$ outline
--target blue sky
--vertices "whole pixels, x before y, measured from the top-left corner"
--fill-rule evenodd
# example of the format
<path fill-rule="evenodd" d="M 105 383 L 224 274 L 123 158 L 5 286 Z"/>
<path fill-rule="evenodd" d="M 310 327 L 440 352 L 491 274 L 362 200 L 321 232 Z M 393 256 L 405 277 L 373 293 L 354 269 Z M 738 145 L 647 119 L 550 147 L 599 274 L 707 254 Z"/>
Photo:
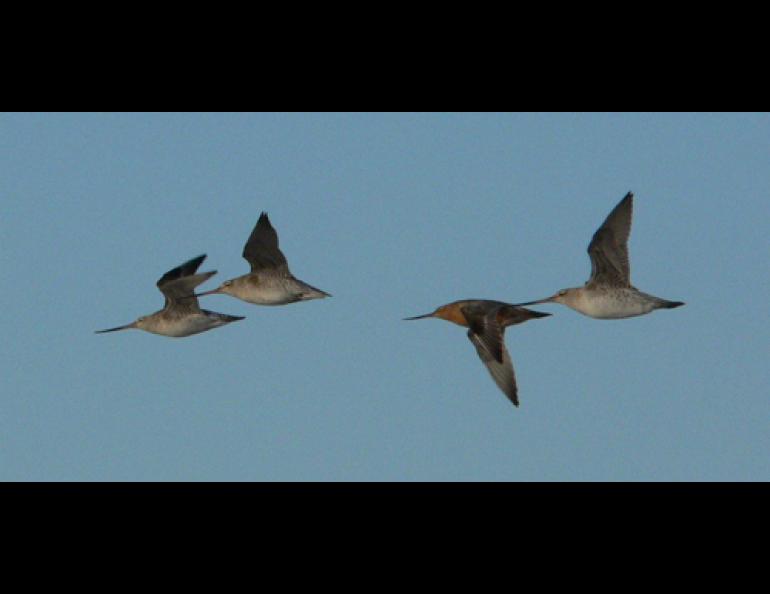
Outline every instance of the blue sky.
<path fill-rule="evenodd" d="M 770 338 L 765 302 L 769 286 L 770 115 L 764 114 L 2 114 L 0 118 L 0 255 L 3 264 L 0 359 L 0 481 L 153 481 L 399 481 L 770 480 Z M 539 306 L 555 315 L 507 329 L 506 338 L 519 381 L 521 407 L 513 408 L 486 373 L 463 329 L 440 320 L 401 321 L 461 298 L 527 301 L 585 282 L 591 269 L 585 247 L 604 217 L 629 189 L 636 195 L 630 244 L 632 282 L 641 290 L 688 305 L 626 320 L 600 322 L 558 305 Z M 93 330 L 124 324 L 163 306 L 154 282 L 167 270 L 200 253 L 209 254 L 201 269 L 220 271 L 202 290 L 248 271 L 242 246 L 262 210 L 268 211 L 294 274 L 334 297 L 271 309 L 216 295 L 201 300 L 204 307 L 248 319 L 182 340 L 136 331 L 98 335 Z"/>

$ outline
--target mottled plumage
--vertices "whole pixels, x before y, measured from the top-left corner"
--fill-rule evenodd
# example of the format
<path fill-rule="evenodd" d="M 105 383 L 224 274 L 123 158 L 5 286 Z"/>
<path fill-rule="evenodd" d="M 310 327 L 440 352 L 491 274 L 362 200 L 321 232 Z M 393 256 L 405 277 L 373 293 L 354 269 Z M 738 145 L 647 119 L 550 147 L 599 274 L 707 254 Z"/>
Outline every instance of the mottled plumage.
<path fill-rule="evenodd" d="M 281 305 L 301 301 L 322 298 L 330 295 L 298 279 L 291 274 L 286 258 L 279 248 L 277 233 L 270 223 L 267 213 L 263 212 L 244 247 L 242 256 L 249 262 L 251 269 L 250 273 L 226 281 L 216 289 L 198 294 L 197 297 L 214 294 L 227 294 L 247 302 L 262 305 Z"/>
<path fill-rule="evenodd" d="M 157 282 L 157 286 L 165 298 L 164 308 L 150 315 L 141 317 L 131 324 L 95 332 L 102 333 L 134 328 L 170 337 L 183 337 L 209 330 L 245 318 L 200 309 L 194 289 L 216 273 L 216 271 L 194 274 L 207 255 L 201 255 L 165 273 Z"/>
<path fill-rule="evenodd" d="M 522 306 L 553 302 L 565 305 L 585 315 L 599 319 L 615 319 L 631 317 L 645 314 L 657 309 L 680 307 L 683 302 L 665 300 L 640 291 L 631 285 L 629 256 L 627 243 L 630 235 L 633 206 L 633 195 L 630 191 L 610 213 L 600 227 L 594 234 L 587 250 L 591 261 L 592 268 L 590 277 L 583 287 L 563 289 L 550 297 L 544 299 L 516 304 Z"/>

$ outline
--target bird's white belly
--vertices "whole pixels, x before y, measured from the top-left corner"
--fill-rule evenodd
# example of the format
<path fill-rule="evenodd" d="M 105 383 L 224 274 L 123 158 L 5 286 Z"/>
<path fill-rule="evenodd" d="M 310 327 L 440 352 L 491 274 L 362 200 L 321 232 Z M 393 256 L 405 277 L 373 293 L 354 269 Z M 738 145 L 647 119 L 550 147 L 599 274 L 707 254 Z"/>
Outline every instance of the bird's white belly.
<path fill-rule="evenodd" d="M 162 319 L 146 330 L 153 333 L 170 337 L 184 337 L 199 333 L 218 325 L 217 320 L 213 319 L 202 314 L 171 320 Z"/>
<path fill-rule="evenodd" d="M 582 298 L 575 309 L 587 316 L 599 319 L 621 319 L 645 314 L 653 310 L 653 303 L 643 299 L 633 293 L 625 291 L 617 294 L 611 293 L 589 293 Z"/>
<path fill-rule="evenodd" d="M 250 303 L 261 305 L 282 305 L 295 300 L 295 293 L 287 291 L 285 287 L 267 285 L 269 286 L 260 286 L 257 290 L 253 290 L 235 295 L 239 298 Z"/>

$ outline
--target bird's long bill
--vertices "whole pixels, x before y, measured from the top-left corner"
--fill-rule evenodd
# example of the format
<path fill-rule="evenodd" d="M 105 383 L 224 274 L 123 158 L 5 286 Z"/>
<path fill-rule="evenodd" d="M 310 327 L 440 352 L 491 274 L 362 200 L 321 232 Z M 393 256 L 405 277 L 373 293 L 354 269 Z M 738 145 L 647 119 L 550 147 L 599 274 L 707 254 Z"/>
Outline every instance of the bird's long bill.
<path fill-rule="evenodd" d="M 217 294 L 221 292 L 220 289 L 221 288 L 217 288 L 212 290 L 200 293 L 197 293 L 193 296 L 197 297 L 200 297 L 213 294 Z"/>
<path fill-rule="evenodd" d="M 402 320 L 414 320 L 427 318 L 434 317 L 434 316 L 435 311 L 430 313 L 418 316 L 405 318 Z"/>
<path fill-rule="evenodd" d="M 118 331 L 133 328 L 135 328 L 135 322 L 132 322 L 132 323 L 125 325 L 113 328 L 103 330 L 95 331 L 95 333 L 104 333 Z"/>
<path fill-rule="evenodd" d="M 546 298 L 538 300 L 527 302 L 512 304 L 516 307 L 520 307 L 540 304 L 549 303 L 554 301 L 555 296 L 551 296 Z"/>

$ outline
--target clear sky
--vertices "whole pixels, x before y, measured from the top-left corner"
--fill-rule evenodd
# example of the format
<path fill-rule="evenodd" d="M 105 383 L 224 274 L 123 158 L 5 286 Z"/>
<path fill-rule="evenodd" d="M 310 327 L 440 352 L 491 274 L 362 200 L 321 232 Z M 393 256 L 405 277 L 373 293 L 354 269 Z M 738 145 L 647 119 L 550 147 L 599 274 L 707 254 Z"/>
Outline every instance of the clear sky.
<path fill-rule="evenodd" d="M 766 114 L 4 114 L 0 116 L 0 256 L 2 260 L 0 370 L 0 480 L 301 481 L 770 480 L 770 338 L 767 308 L 770 270 L 770 117 Z M 515 409 L 489 378 L 463 328 L 440 320 L 401 321 L 459 298 L 529 301 L 586 281 L 590 268 L 586 245 L 604 218 L 629 189 L 636 195 L 630 244 L 632 282 L 640 289 L 687 305 L 627 320 L 597 321 L 555 304 L 538 307 L 555 315 L 509 328 L 505 339 L 516 369 L 522 406 Z M 294 275 L 334 297 L 279 307 L 258 307 L 221 295 L 201 299 L 204 308 L 246 317 L 245 321 L 178 340 L 134 330 L 97 336 L 94 330 L 125 324 L 160 308 L 164 300 L 154 284 L 165 271 L 203 252 L 209 257 L 200 269 L 220 271 L 202 290 L 249 271 L 240 251 L 262 210 L 268 211 Z"/>

